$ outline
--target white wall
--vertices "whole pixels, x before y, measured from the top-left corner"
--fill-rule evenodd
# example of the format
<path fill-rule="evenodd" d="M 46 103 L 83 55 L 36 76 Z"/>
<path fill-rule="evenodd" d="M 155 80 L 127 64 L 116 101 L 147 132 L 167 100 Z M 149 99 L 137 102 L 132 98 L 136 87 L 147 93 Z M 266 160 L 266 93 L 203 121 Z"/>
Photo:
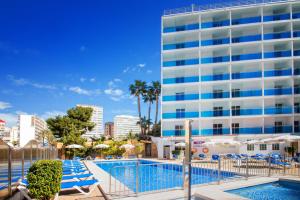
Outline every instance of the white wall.
<path fill-rule="evenodd" d="M 20 146 L 22 147 L 28 143 L 31 140 L 35 139 L 35 128 L 36 127 L 32 126 L 32 115 L 21 115 L 19 116 L 19 120 L 20 138 Z"/>

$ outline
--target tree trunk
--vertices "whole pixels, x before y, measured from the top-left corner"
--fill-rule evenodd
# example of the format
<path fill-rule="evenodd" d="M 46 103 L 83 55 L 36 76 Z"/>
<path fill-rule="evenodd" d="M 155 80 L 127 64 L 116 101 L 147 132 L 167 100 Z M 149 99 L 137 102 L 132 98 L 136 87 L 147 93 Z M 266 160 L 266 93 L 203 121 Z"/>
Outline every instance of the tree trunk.
<path fill-rule="evenodd" d="M 138 97 L 138 109 L 139 119 L 140 125 L 141 133 L 143 136 L 143 132 L 141 120 L 141 113 L 140 100 L 140 95 L 136 96 Z"/>
<path fill-rule="evenodd" d="M 147 125 L 148 133 L 150 132 L 150 122 L 151 108 L 151 102 L 149 102 L 148 113 L 148 121 Z"/>
<path fill-rule="evenodd" d="M 158 99 L 159 101 L 158 97 L 158 93 L 156 96 L 156 107 L 155 120 L 155 126 L 157 124 L 158 114 Z"/>

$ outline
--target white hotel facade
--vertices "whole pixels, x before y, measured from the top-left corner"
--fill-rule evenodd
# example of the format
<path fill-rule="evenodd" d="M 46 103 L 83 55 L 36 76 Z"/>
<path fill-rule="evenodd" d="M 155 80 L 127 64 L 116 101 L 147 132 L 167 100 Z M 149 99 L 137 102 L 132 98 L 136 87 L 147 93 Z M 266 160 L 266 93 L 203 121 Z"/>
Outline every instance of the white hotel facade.
<path fill-rule="evenodd" d="M 184 139 L 184 119 L 193 119 L 192 126 L 192 133 L 194 138 L 230 138 L 243 141 L 256 138 L 260 138 L 283 134 L 300 134 L 300 1 L 273 2 L 265 0 L 265 3 L 211 9 L 194 6 L 189 8 L 166 11 L 162 19 L 162 52 L 161 56 L 162 86 L 162 137 L 167 141 Z M 277 145 L 266 145 L 240 147 L 238 151 L 246 151 L 259 152 L 269 150 L 279 150 Z M 169 144 L 173 148 L 171 142 L 163 142 Z M 280 151 L 284 150 L 280 146 Z"/>

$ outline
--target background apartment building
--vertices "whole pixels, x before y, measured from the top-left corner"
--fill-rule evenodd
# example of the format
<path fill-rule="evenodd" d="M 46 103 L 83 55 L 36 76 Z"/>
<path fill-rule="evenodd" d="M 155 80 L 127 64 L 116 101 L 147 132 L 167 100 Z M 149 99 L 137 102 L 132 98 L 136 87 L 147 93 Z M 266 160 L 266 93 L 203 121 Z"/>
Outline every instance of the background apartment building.
<path fill-rule="evenodd" d="M 130 132 L 133 134 L 139 134 L 140 132 L 140 127 L 137 123 L 139 120 L 139 118 L 134 116 L 126 115 L 118 115 L 114 117 L 114 136 L 115 138 L 119 138 L 126 137 L 129 133 Z"/>
<path fill-rule="evenodd" d="M 103 134 L 107 137 L 108 137 L 112 138 L 114 135 L 114 123 L 112 122 L 106 122 L 105 125 L 105 134 Z"/>

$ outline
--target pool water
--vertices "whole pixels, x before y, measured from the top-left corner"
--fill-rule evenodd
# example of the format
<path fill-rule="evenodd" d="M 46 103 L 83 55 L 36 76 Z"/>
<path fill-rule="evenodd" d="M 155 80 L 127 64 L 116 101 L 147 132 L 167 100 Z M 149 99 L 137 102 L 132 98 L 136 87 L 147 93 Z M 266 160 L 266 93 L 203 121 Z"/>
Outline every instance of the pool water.
<path fill-rule="evenodd" d="M 269 183 L 255 186 L 247 187 L 239 189 L 232 190 L 226 191 L 233 194 L 234 194 L 254 200 L 300 200 L 300 182 L 284 181 L 276 181 L 278 182 Z"/>
<path fill-rule="evenodd" d="M 137 161 L 139 165 L 138 178 L 138 192 L 142 192 L 165 189 L 173 188 L 182 187 L 183 183 L 183 176 L 182 165 L 176 164 L 156 164 L 157 162 L 142 160 L 135 161 L 115 161 L 95 162 L 99 167 L 104 170 L 110 174 L 116 179 L 124 184 L 130 189 L 136 193 L 136 180 L 137 178 L 136 169 Z M 192 177 L 191 181 L 192 185 L 213 182 L 217 181 L 217 171 L 208 169 L 198 168 L 192 167 Z M 222 178 L 227 178 L 236 176 L 235 174 L 230 172 L 221 172 Z M 116 167 L 117 166 L 128 166 L 126 167 Z"/>

